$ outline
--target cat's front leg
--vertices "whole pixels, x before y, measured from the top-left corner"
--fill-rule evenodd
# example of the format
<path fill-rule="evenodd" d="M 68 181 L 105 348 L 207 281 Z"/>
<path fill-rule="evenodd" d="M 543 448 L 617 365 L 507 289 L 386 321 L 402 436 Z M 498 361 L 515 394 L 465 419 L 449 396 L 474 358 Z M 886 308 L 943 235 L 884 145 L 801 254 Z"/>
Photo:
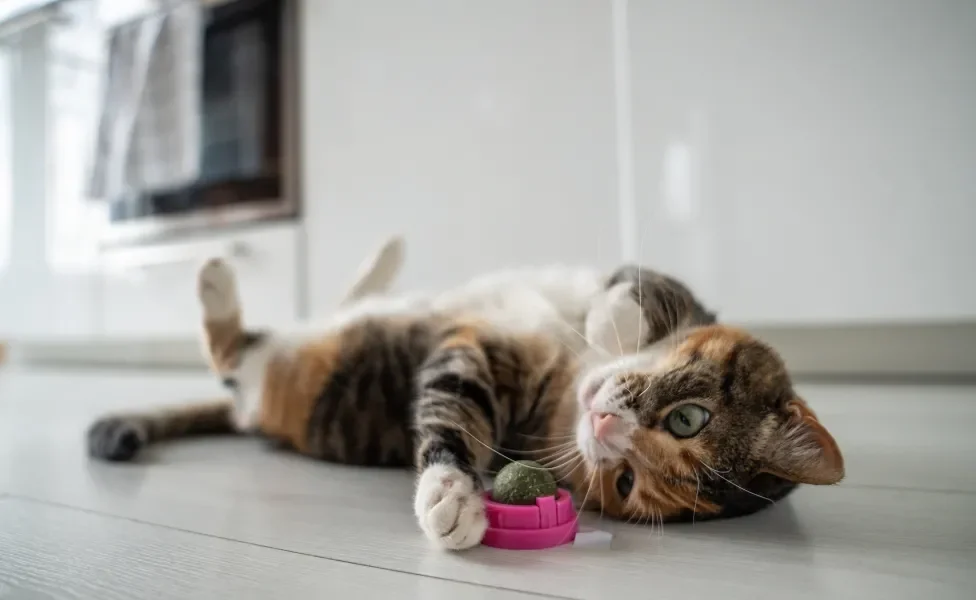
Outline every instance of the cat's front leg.
<path fill-rule="evenodd" d="M 488 369 L 486 356 L 477 342 L 477 335 L 468 330 L 460 331 L 447 338 L 421 369 L 418 378 L 418 395 L 416 407 L 417 452 L 416 463 L 419 471 L 414 506 L 419 525 L 427 537 L 439 547 L 454 550 L 465 549 L 479 544 L 487 528 L 487 520 L 480 476 L 488 466 L 501 424 L 502 412 L 497 405 L 492 377 Z"/>

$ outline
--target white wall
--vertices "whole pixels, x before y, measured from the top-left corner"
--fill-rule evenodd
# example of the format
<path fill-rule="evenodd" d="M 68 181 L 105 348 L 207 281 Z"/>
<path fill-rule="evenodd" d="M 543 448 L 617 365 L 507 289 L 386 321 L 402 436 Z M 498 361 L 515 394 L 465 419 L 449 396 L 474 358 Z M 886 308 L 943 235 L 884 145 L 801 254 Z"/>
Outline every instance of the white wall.
<path fill-rule="evenodd" d="M 752 323 L 801 323 L 976 318 L 976 283 L 970 276 L 976 251 L 976 168 L 976 3 L 872 0 L 827 2 L 619 1 L 456 3 L 447 0 L 404 3 L 366 3 L 350 0 L 308 3 L 305 30 L 312 59 L 306 63 L 309 239 L 313 307 L 334 297 L 332 274 L 349 270 L 335 259 L 351 249 L 360 256 L 382 231 L 404 230 L 413 246 L 406 281 L 438 284 L 509 263 L 555 260 L 612 262 L 618 259 L 617 240 L 630 238 L 626 254 L 685 277 L 730 319 Z M 632 157 L 633 176 L 616 182 L 618 141 Z M 622 44 L 629 79 L 614 81 L 613 43 Z M 637 217 L 621 232 L 614 220 L 621 203 Z M 614 94 L 630 92 L 623 113 L 615 114 Z M 612 11 L 626 11 L 625 25 L 613 32 Z M 623 136 L 613 137 L 615 117 L 622 119 Z"/>
<path fill-rule="evenodd" d="M 620 0 L 524 1 L 461 4 L 447 0 L 399 3 L 335 0 L 306 3 L 306 189 L 311 307 L 326 307 L 358 258 L 386 232 L 405 232 L 412 247 L 405 280 L 409 285 L 445 283 L 507 264 L 558 260 L 607 264 L 633 257 L 686 278 L 729 319 L 753 324 L 976 319 L 976 282 L 972 279 L 976 217 L 976 3 L 945 0 L 929 2 L 874 0 L 821 2 Z"/>
<path fill-rule="evenodd" d="M 676 271 L 699 287 L 729 319 L 753 322 L 837 322 L 976 318 L 976 80 L 976 2 L 946 0 L 692 1 L 643 0 L 630 2 L 635 187 L 644 260 Z M 682 169 L 685 150 L 691 163 Z"/>
<path fill-rule="evenodd" d="M 312 311 L 332 305 L 354 264 L 390 232 L 403 232 L 408 240 L 408 258 L 403 280 L 407 285 L 443 285 L 485 270 L 520 264 L 554 262 L 614 264 L 620 260 L 615 154 L 611 16 L 609 3 L 596 0 L 545 0 L 365 2 L 358 0 L 305 1 L 303 31 L 307 52 L 303 66 L 304 106 L 305 191 Z"/>

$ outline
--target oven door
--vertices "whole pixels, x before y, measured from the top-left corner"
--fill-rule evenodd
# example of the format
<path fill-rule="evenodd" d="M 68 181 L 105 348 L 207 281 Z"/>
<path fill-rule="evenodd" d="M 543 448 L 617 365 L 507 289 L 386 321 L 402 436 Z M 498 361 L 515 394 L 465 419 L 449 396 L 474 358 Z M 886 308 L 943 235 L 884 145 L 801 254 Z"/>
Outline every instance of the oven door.
<path fill-rule="evenodd" d="M 203 36 L 202 88 L 201 101 L 201 158 L 198 182 L 175 189 L 151 190 L 108 199 L 108 224 L 101 239 L 104 246 L 126 245 L 171 239 L 202 230 L 296 218 L 299 213 L 296 185 L 296 129 L 294 125 L 296 38 L 293 0 L 235 0 L 209 6 Z"/>

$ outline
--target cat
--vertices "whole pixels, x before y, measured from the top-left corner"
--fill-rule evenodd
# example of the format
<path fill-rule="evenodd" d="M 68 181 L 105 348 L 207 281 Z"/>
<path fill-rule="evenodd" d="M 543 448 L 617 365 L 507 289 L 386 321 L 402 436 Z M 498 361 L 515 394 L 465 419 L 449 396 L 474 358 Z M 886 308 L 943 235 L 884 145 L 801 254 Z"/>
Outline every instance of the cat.
<path fill-rule="evenodd" d="M 648 271 L 625 269 L 607 281 L 611 290 L 624 283 L 639 297 L 638 310 L 656 316 L 645 320 L 647 341 L 640 350 L 619 353 L 579 352 L 552 332 L 559 313 L 537 301 L 524 319 L 488 309 L 468 310 L 460 304 L 433 309 L 429 298 L 410 307 L 363 309 L 359 300 L 320 333 L 301 340 L 245 329 L 233 271 L 227 263 L 215 258 L 200 270 L 198 282 L 206 350 L 213 370 L 231 392 L 228 398 L 142 413 L 110 415 L 97 420 L 88 431 L 88 451 L 94 458 L 131 461 L 147 444 L 194 434 L 254 433 L 313 458 L 358 465 L 413 466 L 419 471 L 413 508 L 421 530 L 437 546 L 458 551 L 478 544 L 487 528 L 480 478 L 513 457 L 530 457 L 544 464 L 584 507 L 616 518 L 667 521 L 732 517 L 750 514 L 787 495 L 800 483 L 834 484 L 844 477 L 843 457 L 833 438 L 794 390 L 784 365 L 772 349 L 743 331 L 720 324 L 690 296 L 677 300 L 673 290 L 656 292 Z"/>

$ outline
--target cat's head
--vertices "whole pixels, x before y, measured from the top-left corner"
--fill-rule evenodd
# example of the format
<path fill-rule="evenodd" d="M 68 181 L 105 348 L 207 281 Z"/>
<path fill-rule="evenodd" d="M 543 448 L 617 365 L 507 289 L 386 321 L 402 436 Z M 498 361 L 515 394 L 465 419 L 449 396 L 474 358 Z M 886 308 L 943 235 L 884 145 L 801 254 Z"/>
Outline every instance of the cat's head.
<path fill-rule="evenodd" d="M 577 390 L 580 417 L 577 423 L 577 444 L 588 468 L 580 493 L 588 492 L 586 504 L 618 518 L 678 520 L 728 517 L 751 513 L 787 494 L 797 483 L 835 484 L 844 477 L 843 458 L 833 438 L 802 399 L 796 395 L 782 360 L 771 348 L 739 329 L 712 324 L 682 332 L 634 355 L 593 368 L 581 378 Z"/>

